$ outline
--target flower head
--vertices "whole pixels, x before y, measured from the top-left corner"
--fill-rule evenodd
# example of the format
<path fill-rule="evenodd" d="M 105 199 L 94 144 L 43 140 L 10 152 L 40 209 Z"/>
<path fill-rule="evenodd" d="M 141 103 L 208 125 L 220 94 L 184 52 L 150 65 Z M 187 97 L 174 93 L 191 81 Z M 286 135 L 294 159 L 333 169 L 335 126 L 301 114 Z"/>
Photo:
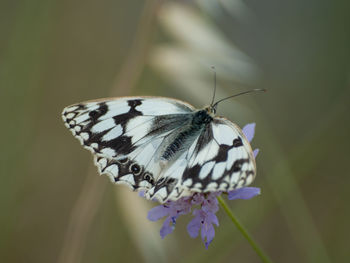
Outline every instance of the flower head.
<path fill-rule="evenodd" d="M 245 125 L 242 130 L 242 131 L 248 140 L 250 142 L 251 142 L 254 136 L 255 132 L 255 123 L 252 123 Z M 256 158 L 257 155 L 259 151 L 259 149 L 255 149 L 253 152 L 254 157 Z"/>
<path fill-rule="evenodd" d="M 221 193 L 211 193 L 206 196 L 203 194 L 194 194 L 202 198 L 196 198 L 201 200 L 200 205 L 200 209 L 195 209 L 193 212 L 194 217 L 187 226 L 187 230 L 190 236 L 194 238 L 198 236 L 200 229 L 201 231 L 201 238 L 204 243 L 206 248 L 208 248 L 208 246 L 212 241 L 215 235 L 214 224 L 218 226 L 219 224 L 218 220 L 215 214 L 218 210 L 218 202 L 216 196 Z"/>
<path fill-rule="evenodd" d="M 218 218 L 216 216 L 216 212 L 219 210 L 217 197 L 223 193 L 221 192 L 212 192 L 210 193 L 193 193 L 193 195 L 181 198 L 175 201 L 169 201 L 164 204 L 155 207 L 150 210 L 148 214 L 148 219 L 152 221 L 156 221 L 164 217 L 166 217 L 160 232 L 161 237 L 163 238 L 167 235 L 173 232 L 177 220 L 180 215 L 188 214 L 193 210 L 192 215 L 195 217 L 187 224 L 187 232 L 192 238 L 196 238 L 201 232 L 201 238 L 207 250 L 209 245 L 212 241 L 215 235 L 214 225 L 219 226 Z M 249 199 L 260 194 L 260 189 L 255 187 L 242 187 L 228 192 L 228 200 L 241 199 Z M 245 126 L 242 130 L 250 143 L 254 136 L 255 124 L 253 123 Z M 255 149 L 253 153 L 255 158 L 259 150 Z"/>
<path fill-rule="evenodd" d="M 152 221 L 156 221 L 160 219 L 165 216 L 167 216 L 160 231 L 160 234 L 163 239 L 167 234 L 168 234 L 172 233 L 175 227 L 176 221 L 177 218 L 181 215 L 188 214 L 191 210 L 191 206 L 190 198 L 186 197 L 175 201 L 169 201 L 166 203 L 162 205 L 157 206 L 151 209 L 148 213 L 148 214 L 147 218 Z"/>

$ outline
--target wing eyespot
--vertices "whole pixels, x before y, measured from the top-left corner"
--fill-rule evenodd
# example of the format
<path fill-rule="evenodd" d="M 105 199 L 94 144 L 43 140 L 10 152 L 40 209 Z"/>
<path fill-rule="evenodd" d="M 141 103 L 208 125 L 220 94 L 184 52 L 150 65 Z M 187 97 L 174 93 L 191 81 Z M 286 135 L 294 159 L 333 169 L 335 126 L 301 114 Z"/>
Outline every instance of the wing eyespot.
<path fill-rule="evenodd" d="M 69 123 L 68 123 L 71 128 L 72 128 L 76 125 L 76 121 L 74 120 L 70 120 Z"/>
<path fill-rule="evenodd" d="M 143 175 L 143 179 L 147 181 L 148 182 L 153 185 L 154 184 L 154 180 L 151 174 L 147 172 Z"/>
<path fill-rule="evenodd" d="M 132 163 L 129 167 L 129 171 L 134 175 L 140 175 L 142 171 L 142 167 L 141 167 L 137 164 L 136 163 Z"/>

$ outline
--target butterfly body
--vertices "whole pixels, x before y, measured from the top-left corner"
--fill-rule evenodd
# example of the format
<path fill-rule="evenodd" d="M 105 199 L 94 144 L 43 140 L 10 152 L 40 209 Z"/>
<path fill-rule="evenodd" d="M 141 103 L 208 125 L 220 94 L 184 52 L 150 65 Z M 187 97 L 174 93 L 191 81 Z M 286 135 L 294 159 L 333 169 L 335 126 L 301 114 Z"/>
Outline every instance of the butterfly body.
<path fill-rule="evenodd" d="M 210 106 L 200 109 L 196 109 L 187 103 L 169 98 L 153 97 L 123 97 L 125 98 L 107 99 L 82 103 L 66 107 L 62 114 L 65 124 L 79 140 L 83 146 L 93 153 L 96 166 L 101 174 L 107 174 L 113 182 L 126 184 L 136 190 L 145 190 L 145 196 L 150 199 L 155 198 L 162 202 L 177 199 L 195 192 L 229 191 L 250 184 L 253 180 L 256 173 L 255 162 L 252 150 L 248 141 L 238 126 L 226 119 L 214 116 L 217 108 Z"/>
<path fill-rule="evenodd" d="M 182 130 L 176 134 L 174 139 L 168 145 L 162 156 L 163 159 L 168 160 L 179 154 L 176 154 L 181 151 L 186 149 L 198 134 L 200 134 L 205 127 L 211 122 L 213 118 L 210 115 L 206 110 L 199 110 L 189 114 L 188 123 L 183 123 L 184 127 L 178 129 Z"/>

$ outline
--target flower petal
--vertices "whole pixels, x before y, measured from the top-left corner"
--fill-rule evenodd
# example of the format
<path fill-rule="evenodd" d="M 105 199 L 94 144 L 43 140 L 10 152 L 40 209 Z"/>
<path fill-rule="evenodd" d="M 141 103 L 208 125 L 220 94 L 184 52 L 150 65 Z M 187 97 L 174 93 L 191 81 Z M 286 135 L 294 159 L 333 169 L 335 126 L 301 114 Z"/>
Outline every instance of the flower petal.
<path fill-rule="evenodd" d="M 255 132 L 255 123 L 252 123 L 245 125 L 242 130 L 244 134 L 247 138 L 249 142 L 251 142 L 254 136 Z"/>
<path fill-rule="evenodd" d="M 138 193 L 139 196 L 145 198 L 145 190 L 140 190 Z"/>
<path fill-rule="evenodd" d="M 210 223 L 208 224 L 204 224 L 206 225 L 202 227 L 201 234 L 202 240 L 204 243 L 207 250 L 210 243 L 211 243 L 215 235 L 215 231 L 214 226 Z M 205 240 L 206 238 L 206 242 Z"/>
<path fill-rule="evenodd" d="M 169 208 L 168 208 L 163 205 L 159 205 L 151 209 L 148 213 L 147 218 L 151 221 L 156 221 L 169 214 Z"/>
<path fill-rule="evenodd" d="M 219 222 L 216 215 L 214 214 L 216 213 L 211 213 L 211 215 L 208 215 L 208 219 L 209 218 L 211 223 L 216 225 L 219 226 Z"/>
<path fill-rule="evenodd" d="M 192 197 L 191 204 L 193 205 L 197 205 L 202 204 L 205 199 L 203 195 L 198 193 L 195 193 Z"/>
<path fill-rule="evenodd" d="M 195 217 L 191 220 L 187 226 L 187 230 L 189 234 L 192 238 L 196 238 L 198 236 L 200 228 L 201 228 L 201 220 L 200 215 L 198 212 Z M 194 210 L 197 211 L 199 210 Z"/>
<path fill-rule="evenodd" d="M 211 243 L 213 239 L 210 240 L 206 242 L 205 241 L 205 246 L 207 250 L 210 243 Z M 208 239 L 207 238 L 207 240 L 208 240 Z"/>
<path fill-rule="evenodd" d="M 162 239 L 164 239 L 166 235 L 167 235 L 173 232 L 173 231 L 175 227 L 174 228 L 174 223 L 172 221 L 171 217 L 167 217 L 163 224 L 162 228 L 160 230 L 160 235 Z"/>
<path fill-rule="evenodd" d="M 252 187 L 244 187 L 242 188 L 241 188 L 228 192 L 228 198 L 229 200 L 238 199 L 250 199 L 255 196 L 260 194 L 260 188 Z"/>
<path fill-rule="evenodd" d="M 210 193 L 204 201 L 203 201 L 201 209 L 205 212 L 207 213 L 208 212 L 216 213 L 219 209 L 218 202 L 216 196 L 218 195 L 213 195 L 211 192 L 211 195 Z"/>
<path fill-rule="evenodd" d="M 254 157 L 255 159 L 258 153 L 259 153 L 259 149 L 255 149 L 253 152 Z"/>

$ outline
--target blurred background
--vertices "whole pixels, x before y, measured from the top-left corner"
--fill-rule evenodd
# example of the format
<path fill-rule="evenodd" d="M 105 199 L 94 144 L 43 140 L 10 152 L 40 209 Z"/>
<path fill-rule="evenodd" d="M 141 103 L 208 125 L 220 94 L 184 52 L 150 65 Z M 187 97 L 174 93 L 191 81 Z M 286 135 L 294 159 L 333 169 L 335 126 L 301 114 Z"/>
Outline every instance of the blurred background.
<path fill-rule="evenodd" d="M 172 97 L 185 100 L 197 107 L 210 103 L 213 90 L 213 73 L 210 67 L 215 65 L 218 78 L 217 99 L 253 88 L 266 88 L 269 92 L 238 97 L 221 103 L 217 112 L 240 125 L 256 122 L 256 134 L 252 146 L 261 150 L 257 158 L 258 175 L 253 185 L 262 189 L 262 195 L 249 201 L 230 201 L 231 209 L 275 262 L 346 262 L 349 257 L 349 184 L 349 125 L 350 7 L 349 1 L 314 0 L 306 1 L 248 0 L 148 1 L 94 0 L 2 0 L 0 4 L 0 96 L 1 100 L 0 201 L 0 262 L 260 262 L 252 249 L 221 210 L 218 214 L 220 223 L 214 240 L 207 251 L 199 238 L 191 239 L 185 231 L 191 216 L 180 218 L 174 232 L 163 240 L 159 237 L 160 222 L 147 222 L 147 211 L 156 204 L 143 200 L 124 187 L 110 184 L 107 177 L 99 177 L 89 152 L 83 149 L 64 126 L 60 115 L 64 106 L 90 99 L 128 95 L 152 95 Z"/>

